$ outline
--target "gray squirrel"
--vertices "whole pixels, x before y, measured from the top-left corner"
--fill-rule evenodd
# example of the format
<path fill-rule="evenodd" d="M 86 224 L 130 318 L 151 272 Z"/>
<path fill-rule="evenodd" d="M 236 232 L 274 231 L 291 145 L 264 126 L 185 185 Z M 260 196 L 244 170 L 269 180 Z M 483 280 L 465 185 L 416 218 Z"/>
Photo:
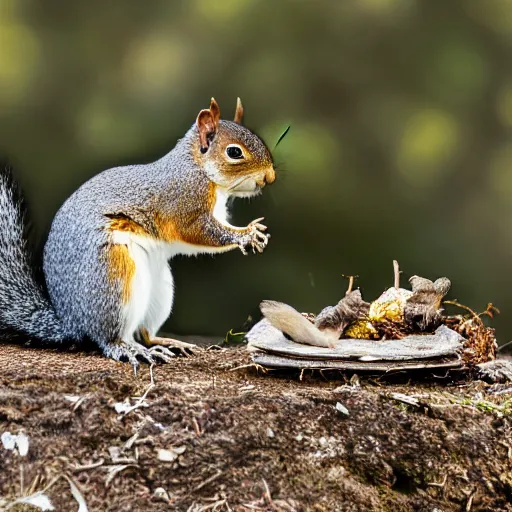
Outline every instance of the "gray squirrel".
<path fill-rule="evenodd" d="M 168 262 L 176 254 L 220 253 L 238 248 L 246 255 L 248 247 L 261 253 L 270 238 L 260 218 L 243 227 L 229 225 L 226 203 L 229 197 L 249 197 L 258 194 L 265 185 L 276 180 L 271 153 L 261 139 L 242 125 L 243 107 L 238 98 L 234 121 L 221 120 L 219 106 L 212 97 L 210 107 L 199 112 L 195 123 L 167 155 L 153 163 L 112 168 L 94 176 L 68 198 L 55 216 L 44 248 L 43 263 L 44 281 L 37 281 L 25 235 L 25 212 L 19 191 L 9 171 L 0 172 L 0 328 L 54 344 L 70 341 L 91 340 L 99 346 L 105 355 L 116 360 L 128 360 L 136 369 L 139 359 L 152 363 L 155 357 L 166 362 L 173 354 L 167 347 L 184 347 L 179 341 L 157 338 L 156 333 L 171 312 L 173 300 L 173 280 Z"/>

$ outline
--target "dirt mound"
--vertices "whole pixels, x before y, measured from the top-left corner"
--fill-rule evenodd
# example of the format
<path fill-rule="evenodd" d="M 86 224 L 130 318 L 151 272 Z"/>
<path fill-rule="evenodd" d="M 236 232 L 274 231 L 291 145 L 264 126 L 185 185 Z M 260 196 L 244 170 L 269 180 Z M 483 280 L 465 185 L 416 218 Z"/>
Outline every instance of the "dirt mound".
<path fill-rule="evenodd" d="M 0 497 L 10 500 L 41 490 L 64 472 L 76 483 L 91 511 L 228 510 L 403 511 L 416 510 L 512 510 L 512 401 L 507 386 L 428 379 L 412 386 L 371 379 L 327 380 L 320 374 L 275 373 L 265 375 L 251 367 L 247 352 L 243 348 L 205 351 L 196 356 L 153 368 L 153 386 L 147 366 L 135 377 L 129 366 L 92 354 L 60 352 L 0 345 L 0 433 L 27 434 L 30 446 L 25 458 L 0 446 Z M 46 492 L 57 510 L 78 510 L 67 480 L 61 477 Z"/>

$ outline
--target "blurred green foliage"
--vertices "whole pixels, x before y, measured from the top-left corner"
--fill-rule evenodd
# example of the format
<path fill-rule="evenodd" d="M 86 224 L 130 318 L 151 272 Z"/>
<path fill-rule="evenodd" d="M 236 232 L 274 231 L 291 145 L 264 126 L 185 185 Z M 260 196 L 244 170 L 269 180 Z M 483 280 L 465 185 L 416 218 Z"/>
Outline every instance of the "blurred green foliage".
<path fill-rule="evenodd" d="M 198 111 L 215 95 L 226 118 L 232 118 L 237 95 L 244 101 L 247 125 L 262 135 L 271 148 L 289 123 L 292 129 L 275 151 L 279 179 L 255 201 L 235 204 L 234 222 L 241 225 L 264 214 L 273 238 L 264 255 L 244 257 L 237 251 L 214 258 L 178 259 L 172 262 L 177 285 L 175 311 L 165 329 L 183 333 L 224 333 L 256 312 L 260 299 L 270 298 L 289 302 L 301 310 L 316 311 L 342 297 L 346 284 L 342 274 L 357 274 L 366 299 L 371 299 L 392 283 L 392 258 L 399 259 L 405 278 L 413 274 L 434 278 L 447 275 L 453 282 L 451 296 L 480 311 L 492 300 L 504 313 L 496 321 L 500 342 L 512 339 L 512 58 L 512 2 L 505 0 L 244 0 L 55 1 L 0 0 L 0 152 L 14 163 L 42 234 L 48 229 L 54 213 L 67 196 L 89 177 L 110 166 L 155 160 L 168 151 L 193 122 Z"/>

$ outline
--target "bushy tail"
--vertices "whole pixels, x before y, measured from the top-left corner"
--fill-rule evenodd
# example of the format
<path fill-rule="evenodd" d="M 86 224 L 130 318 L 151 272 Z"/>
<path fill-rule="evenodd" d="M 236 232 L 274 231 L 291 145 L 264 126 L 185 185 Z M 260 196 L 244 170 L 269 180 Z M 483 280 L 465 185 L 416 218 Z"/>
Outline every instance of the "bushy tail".
<path fill-rule="evenodd" d="M 4 333 L 12 331 L 45 341 L 56 342 L 65 340 L 62 327 L 57 315 L 46 295 L 43 283 L 38 283 L 35 270 L 32 264 L 25 229 L 25 208 L 23 199 L 19 189 L 9 169 L 0 169 L 0 327 Z"/>

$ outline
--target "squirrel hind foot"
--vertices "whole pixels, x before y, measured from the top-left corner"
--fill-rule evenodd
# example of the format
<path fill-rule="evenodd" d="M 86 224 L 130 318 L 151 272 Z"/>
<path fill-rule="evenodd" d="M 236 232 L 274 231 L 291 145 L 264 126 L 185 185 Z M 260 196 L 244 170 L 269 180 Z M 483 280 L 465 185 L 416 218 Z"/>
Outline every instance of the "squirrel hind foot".
<path fill-rule="evenodd" d="M 153 348 L 159 347 L 164 347 L 168 349 L 173 349 L 181 355 L 186 356 L 192 355 L 196 352 L 202 350 L 201 348 L 194 344 L 170 338 L 164 337 L 153 337 L 148 340 L 146 344 L 153 346 Z M 176 352 L 172 351 L 173 355 Z"/>
<path fill-rule="evenodd" d="M 146 328 L 141 328 L 135 335 L 135 339 L 146 347 L 164 347 L 173 355 L 189 356 L 202 349 L 194 344 L 166 337 L 151 336 Z M 174 349 L 174 351 L 169 350 L 170 349 Z"/>
<path fill-rule="evenodd" d="M 134 370 L 135 375 L 137 373 L 137 369 L 140 361 L 144 362 L 150 365 L 155 364 L 157 358 L 161 362 L 168 363 L 175 357 L 174 353 L 165 347 L 159 346 L 148 348 L 137 342 L 132 340 L 118 340 L 114 343 L 114 347 L 108 347 L 104 354 L 118 361 L 126 361 L 130 363 Z"/>

